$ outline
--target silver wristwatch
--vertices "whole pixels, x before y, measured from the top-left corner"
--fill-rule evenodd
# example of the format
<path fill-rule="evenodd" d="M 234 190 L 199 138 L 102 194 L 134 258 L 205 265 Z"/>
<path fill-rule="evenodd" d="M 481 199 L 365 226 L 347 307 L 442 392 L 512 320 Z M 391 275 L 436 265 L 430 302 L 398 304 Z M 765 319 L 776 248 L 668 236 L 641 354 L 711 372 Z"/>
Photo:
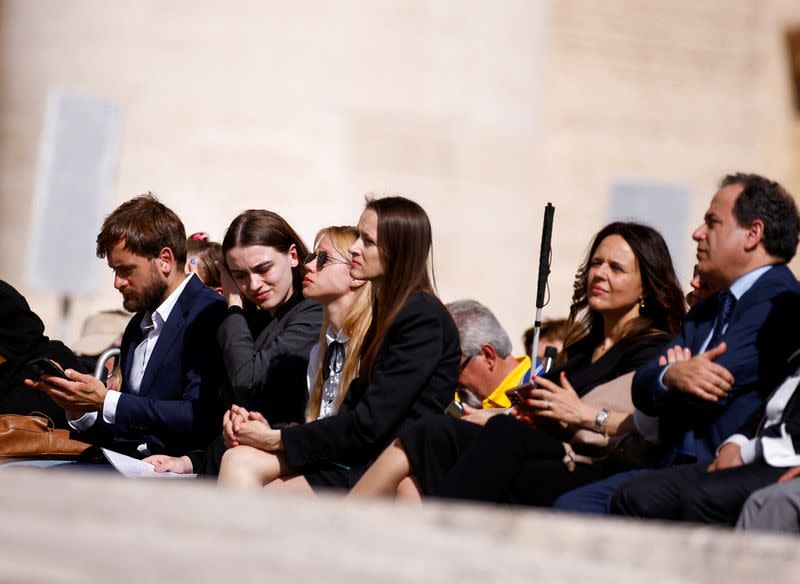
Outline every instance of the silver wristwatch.
<path fill-rule="evenodd" d="M 604 432 L 605 428 L 608 418 L 609 414 L 609 410 L 606 408 L 602 408 L 598 413 L 595 419 L 594 425 L 596 430 L 599 432 Z"/>

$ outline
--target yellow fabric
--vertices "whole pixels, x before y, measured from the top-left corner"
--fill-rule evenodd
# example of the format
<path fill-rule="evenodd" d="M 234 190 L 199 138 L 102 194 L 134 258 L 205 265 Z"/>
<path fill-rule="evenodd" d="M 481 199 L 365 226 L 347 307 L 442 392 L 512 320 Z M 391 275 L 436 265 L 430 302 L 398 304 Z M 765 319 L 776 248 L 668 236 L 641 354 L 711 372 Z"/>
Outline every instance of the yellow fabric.
<path fill-rule="evenodd" d="M 505 393 L 508 389 L 516 387 L 521 384 L 524 377 L 531 367 L 531 362 L 530 358 L 526 356 L 514 357 L 518 363 L 517 367 L 507 375 L 494 391 L 482 402 L 483 409 L 498 408 L 507 408 L 512 405 Z M 460 401 L 457 393 L 454 401 Z"/>
<path fill-rule="evenodd" d="M 518 361 L 518 365 L 500 384 L 483 402 L 483 409 L 496 408 L 507 408 L 512 405 L 505 393 L 506 390 L 516 387 L 521 384 L 522 380 L 531 367 L 531 361 L 528 356 L 514 358 Z"/>

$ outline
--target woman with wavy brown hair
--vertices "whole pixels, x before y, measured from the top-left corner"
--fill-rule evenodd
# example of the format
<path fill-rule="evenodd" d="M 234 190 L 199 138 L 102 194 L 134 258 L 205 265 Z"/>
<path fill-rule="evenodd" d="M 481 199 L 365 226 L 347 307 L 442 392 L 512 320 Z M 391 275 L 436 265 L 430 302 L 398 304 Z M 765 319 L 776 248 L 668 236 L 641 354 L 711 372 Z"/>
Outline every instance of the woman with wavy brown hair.
<path fill-rule="evenodd" d="M 657 230 L 635 223 L 616 222 L 605 227 L 595 236 L 585 260 L 577 271 L 564 351 L 552 371 L 536 380 L 538 388 L 525 395 L 525 403 L 515 411 L 518 419 L 508 416 L 482 417 L 484 426 L 442 416 L 408 427 L 381 456 L 353 490 L 353 495 L 394 495 L 401 484 L 405 490 L 424 495 L 538 505 L 550 505 L 560 493 L 616 470 L 602 465 L 564 465 L 565 456 L 569 454 L 564 444 L 571 436 L 562 430 L 584 428 L 610 434 L 631 431 L 631 412 L 599 411 L 581 400 L 591 389 L 621 376 L 658 355 L 662 347 L 679 329 L 685 314 L 685 303 L 665 242 Z M 463 355 L 461 365 L 465 368 L 477 357 Z"/>

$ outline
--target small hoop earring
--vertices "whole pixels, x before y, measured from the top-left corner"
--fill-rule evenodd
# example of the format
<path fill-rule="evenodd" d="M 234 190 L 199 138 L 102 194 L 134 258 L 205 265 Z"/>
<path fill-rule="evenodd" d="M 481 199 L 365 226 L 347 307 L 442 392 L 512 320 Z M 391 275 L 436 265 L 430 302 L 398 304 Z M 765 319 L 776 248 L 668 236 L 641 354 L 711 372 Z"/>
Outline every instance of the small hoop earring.
<path fill-rule="evenodd" d="M 645 307 L 645 301 L 643 297 L 641 297 L 639 302 L 640 310 L 643 310 Z"/>

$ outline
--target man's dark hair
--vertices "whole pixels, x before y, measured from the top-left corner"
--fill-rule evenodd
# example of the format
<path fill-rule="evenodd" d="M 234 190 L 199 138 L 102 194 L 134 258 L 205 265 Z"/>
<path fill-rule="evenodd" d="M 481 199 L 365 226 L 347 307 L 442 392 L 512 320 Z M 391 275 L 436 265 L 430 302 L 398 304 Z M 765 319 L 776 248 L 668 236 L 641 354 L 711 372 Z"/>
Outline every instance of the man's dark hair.
<path fill-rule="evenodd" d="M 113 247 L 124 240 L 126 250 L 149 259 L 156 258 L 165 246 L 171 249 L 178 265 L 182 268 L 186 261 L 186 237 L 184 227 L 179 217 L 170 209 L 164 205 L 150 192 L 136 197 L 124 203 L 107 216 L 96 241 L 96 253 L 98 258 L 105 258 Z"/>
<path fill-rule="evenodd" d="M 790 194 L 778 183 L 755 174 L 736 173 L 723 177 L 719 188 L 735 185 L 742 185 L 743 189 L 733 205 L 733 214 L 740 227 L 748 227 L 756 220 L 761 220 L 764 225 L 763 245 L 769 254 L 788 263 L 795 255 L 800 237 L 800 217 L 795 202 Z"/>

